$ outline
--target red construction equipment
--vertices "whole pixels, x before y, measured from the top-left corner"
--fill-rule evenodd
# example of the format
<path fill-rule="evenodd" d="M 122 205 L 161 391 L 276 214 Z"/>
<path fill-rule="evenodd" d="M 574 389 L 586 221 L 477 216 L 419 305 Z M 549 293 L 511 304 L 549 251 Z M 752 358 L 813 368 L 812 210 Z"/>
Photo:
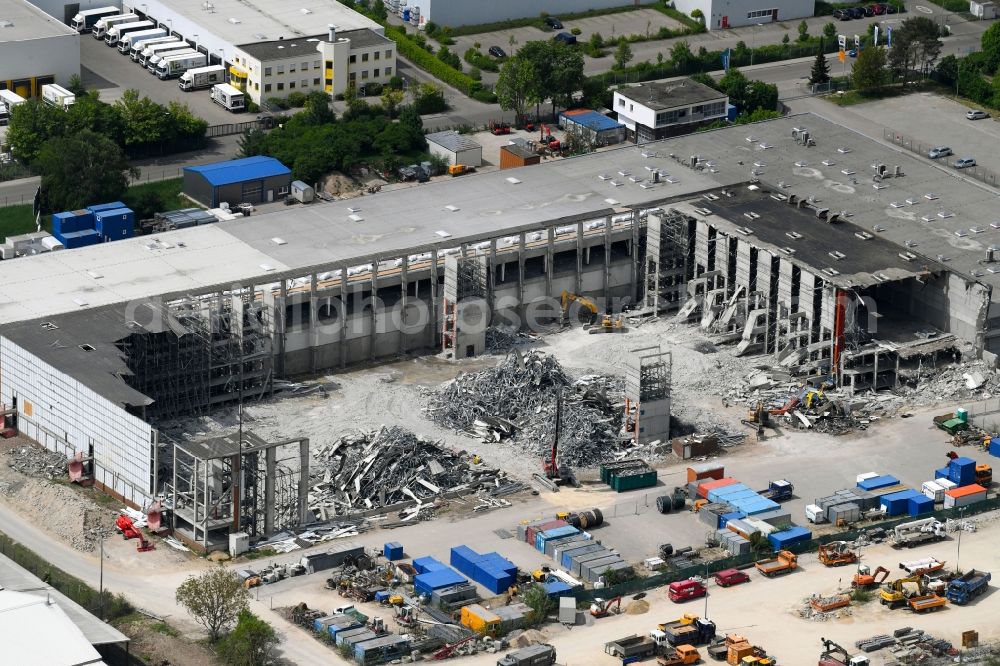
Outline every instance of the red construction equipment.
<path fill-rule="evenodd" d="M 570 467 L 565 465 L 559 466 L 557 457 L 562 411 L 562 394 L 560 390 L 557 399 L 555 430 L 553 438 L 550 456 L 548 460 L 543 459 L 543 471 L 546 479 L 551 481 L 557 485 L 569 485 L 578 486 L 577 481 L 574 473 Z"/>
<path fill-rule="evenodd" d="M 509 124 L 501 121 L 491 121 L 489 126 L 490 132 L 494 135 L 508 135 L 512 132 Z"/>
<path fill-rule="evenodd" d="M 621 605 L 622 597 L 618 596 L 609 600 L 605 600 L 600 598 L 595 598 L 594 602 L 591 606 L 590 613 L 593 617 L 598 618 L 605 617 L 613 613 L 617 614 L 621 612 Z"/>
<path fill-rule="evenodd" d="M 544 123 L 539 123 L 540 131 L 540 143 L 554 152 L 561 150 L 561 145 L 560 141 L 552 136 L 551 131 Z"/>
<path fill-rule="evenodd" d="M 146 540 L 138 528 L 136 528 L 131 518 L 123 514 L 118 516 L 116 522 L 116 526 L 122 533 L 124 539 L 129 540 L 135 538 L 139 540 L 137 544 L 137 552 L 147 552 L 155 549 L 155 545 Z"/>
<path fill-rule="evenodd" d="M 476 639 L 478 636 L 473 635 L 451 644 L 446 645 L 432 655 L 432 660 L 443 660 L 452 657 L 455 651 L 464 644 Z"/>

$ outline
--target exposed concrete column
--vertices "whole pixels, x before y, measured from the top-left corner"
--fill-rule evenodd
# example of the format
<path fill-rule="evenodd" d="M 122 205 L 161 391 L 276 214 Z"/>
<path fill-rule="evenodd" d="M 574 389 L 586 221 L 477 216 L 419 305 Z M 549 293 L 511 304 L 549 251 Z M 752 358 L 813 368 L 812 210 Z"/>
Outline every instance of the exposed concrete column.
<path fill-rule="evenodd" d="M 375 351 L 376 347 L 378 312 L 378 274 L 379 260 L 373 257 L 372 266 L 371 289 L 371 317 L 369 339 L 369 359 L 373 361 L 376 357 Z"/>
<path fill-rule="evenodd" d="M 523 312 L 524 302 L 525 263 L 526 243 L 526 234 L 522 231 L 519 235 L 517 260 L 518 262 L 518 271 L 517 294 L 519 312 Z"/>
<path fill-rule="evenodd" d="M 279 284 L 279 294 L 277 306 L 275 309 L 275 328 L 279 351 L 277 359 L 278 363 L 277 372 L 278 376 L 284 376 L 285 372 L 285 348 L 287 328 L 286 314 L 288 302 L 287 281 L 282 279 Z"/>
<path fill-rule="evenodd" d="M 400 268 L 401 292 L 401 297 L 399 307 L 400 314 L 399 319 L 400 353 L 404 354 L 407 353 L 407 346 L 406 333 L 404 332 L 408 301 L 408 264 L 409 260 L 407 255 L 403 255 L 401 258 L 402 263 Z"/>
<path fill-rule="evenodd" d="M 340 295 L 342 306 L 340 314 L 340 341 L 339 345 L 340 367 L 343 368 L 347 366 L 348 350 L 348 330 L 349 308 L 349 295 L 348 290 L 347 267 L 345 266 L 340 269 Z"/>
<path fill-rule="evenodd" d="M 265 449 L 265 459 L 266 475 L 264 481 L 265 504 L 264 531 L 265 536 L 270 536 L 274 530 L 275 496 L 276 460 L 276 448 L 272 446 Z"/>
<path fill-rule="evenodd" d="M 554 251 L 555 233 L 555 228 L 550 225 L 547 229 L 547 239 L 545 251 L 546 292 L 546 296 L 551 298 L 553 294 Z"/>
<path fill-rule="evenodd" d="M 640 299 L 642 295 L 640 288 L 639 282 L 641 278 L 641 272 L 639 264 L 639 255 L 638 250 L 640 238 L 639 227 L 639 211 L 633 210 L 631 219 L 632 235 L 630 243 L 630 252 L 632 259 L 630 273 L 630 282 L 632 289 L 632 302 L 637 303 Z"/>
<path fill-rule="evenodd" d="M 611 241 L 612 221 L 611 216 L 605 217 L 604 234 L 604 264 L 602 285 L 603 287 L 603 297 L 606 301 L 611 298 L 609 292 L 610 284 Z"/>
<path fill-rule="evenodd" d="M 497 241 L 494 237 L 490 242 L 487 264 L 488 271 L 487 282 L 487 293 L 486 298 L 491 312 L 493 312 L 495 305 L 496 271 L 497 251 Z"/>
<path fill-rule="evenodd" d="M 300 449 L 299 453 L 300 459 L 298 493 L 299 524 L 303 526 L 307 522 L 306 517 L 308 504 L 309 474 L 309 438 L 302 438 L 299 443 Z"/>
<path fill-rule="evenodd" d="M 284 362 L 284 342 L 283 327 L 279 320 L 279 315 L 275 297 L 272 289 L 265 287 L 262 291 L 262 302 L 272 323 L 271 326 L 273 365 L 276 373 L 282 374 Z"/>
<path fill-rule="evenodd" d="M 430 277 L 430 301 L 431 317 L 429 329 L 429 336 L 428 347 L 436 348 L 438 341 L 438 325 L 440 314 L 438 310 L 439 306 L 438 287 L 438 252 L 435 247 L 431 252 Z"/>
<path fill-rule="evenodd" d="M 582 289 L 583 256 L 585 251 L 584 246 L 584 224 L 582 220 L 577 223 L 576 263 L 575 284 L 574 289 L 575 293 L 581 293 Z"/>
<path fill-rule="evenodd" d="M 317 274 L 313 272 L 310 276 L 309 305 L 309 348 L 310 368 L 311 372 L 316 372 L 317 368 L 317 349 L 319 345 L 319 327 L 317 287 Z"/>

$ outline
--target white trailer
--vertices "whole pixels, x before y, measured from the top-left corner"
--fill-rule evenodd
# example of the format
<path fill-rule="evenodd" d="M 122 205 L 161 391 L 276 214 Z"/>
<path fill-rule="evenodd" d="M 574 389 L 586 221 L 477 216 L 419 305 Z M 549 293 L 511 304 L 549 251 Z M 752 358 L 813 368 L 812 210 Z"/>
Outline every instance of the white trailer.
<path fill-rule="evenodd" d="M 151 39 L 162 38 L 167 35 L 166 30 L 159 28 L 148 28 L 150 29 L 136 31 L 125 35 L 119 40 L 118 47 L 119 52 L 123 55 L 129 55 L 133 47 Z"/>
<path fill-rule="evenodd" d="M 65 109 L 75 103 L 75 95 L 66 89 L 56 84 L 46 84 L 42 86 L 42 97 L 44 102 L 54 107 Z"/>
<path fill-rule="evenodd" d="M 159 37 L 132 44 L 129 54 L 133 61 L 138 62 L 144 50 L 153 45 L 177 42 L 177 38 L 169 35 Z"/>
<path fill-rule="evenodd" d="M 106 45 L 113 47 L 117 46 L 119 42 L 126 35 L 132 33 L 155 28 L 156 26 L 152 21 L 139 21 L 116 25 L 109 28 L 105 36 L 105 40 Z"/>
<path fill-rule="evenodd" d="M 103 40 L 111 27 L 122 23 L 137 22 L 141 20 L 137 14 L 131 13 L 122 13 L 100 19 L 93 25 L 92 32 L 95 39 Z"/>
<path fill-rule="evenodd" d="M 198 55 L 197 51 L 185 43 L 184 48 L 176 49 L 169 49 L 164 52 L 158 52 L 148 58 L 146 67 L 151 74 L 157 74 L 160 63 L 165 59 L 171 57 L 187 56 Z"/>
<path fill-rule="evenodd" d="M 244 93 L 230 84 L 223 83 L 212 86 L 211 95 L 214 102 L 231 112 L 237 112 L 245 110 L 245 98 Z"/>
<path fill-rule="evenodd" d="M 186 92 L 194 90 L 209 88 L 216 84 L 225 83 L 225 76 L 226 70 L 223 65 L 210 65 L 205 67 L 190 69 L 182 74 L 179 81 L 179 88 Z"/>
<path fill-rule="evenodd" d="M 25 102 L 24 98 L 12 91 L 7 89 L 0 89 L 0 125 L 5 125 L 9 123 L 10 116 L 13 108 Z"/>
<path fill-rule="evenodd" d="M 77 13 L 70 22 L 70 27 L 81 34 L 92 30 L 95 23 L 100 19 L 120 14 L 121 12 L 120 8 L 110 6 L 86 10 Z"/>
<path fill-rule="evenodd" d="M 157 64 L 168 52 L 193 51 L 189 44 L 175 38 L 171 41 L 147 46 L 143 48 L 137 61 L 142 67 L 147 68 L 151 63 L 155 56 Z M 149 71 L 155 73 L 155 67 Z"/>
<path fill-rule="evenodd" d="M 195 52 L 197 53 L 185 56 L 173 55 L 162 60 L 157 66 L 156 74 L 161 80 L 165 80 L 178 77 L 188 70 L 193 68 L 204 67 L 207 63 L 207 55 Z"/>

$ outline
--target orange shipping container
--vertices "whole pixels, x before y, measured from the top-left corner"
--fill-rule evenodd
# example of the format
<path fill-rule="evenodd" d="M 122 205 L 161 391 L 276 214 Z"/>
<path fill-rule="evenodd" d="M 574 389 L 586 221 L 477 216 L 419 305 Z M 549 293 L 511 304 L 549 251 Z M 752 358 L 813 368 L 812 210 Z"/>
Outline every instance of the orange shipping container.
<path fill-rule="evenodd" d="M 957 498 L 975 494 L 985 492 L 987 489 L 977 484 L 973 484 L 948 490 L 945 491 L 945 494 L 954 498 Z"/>
<path fill-rule="evenodd" d="M 716 480 L 724 478 L 724 469 L 723 465 L 706 464 L 687 468 L 687 482 L 692 482 L 705 479 L 714 479 Z"/>
<path fill-rule="evenodd" d="M 507 145 L 500 148 L 500 170 L 540 164 L 540 156 L 523 147 L 516 145 Z"/>
<path fill-rule="evenodd" d="M 729 477 L 719 479 L 714 479 L 703 483 L 698 486 L 697 493 L 699 497 L 706 498 L 709 491 L 737 483 L 736 479 Z"/>

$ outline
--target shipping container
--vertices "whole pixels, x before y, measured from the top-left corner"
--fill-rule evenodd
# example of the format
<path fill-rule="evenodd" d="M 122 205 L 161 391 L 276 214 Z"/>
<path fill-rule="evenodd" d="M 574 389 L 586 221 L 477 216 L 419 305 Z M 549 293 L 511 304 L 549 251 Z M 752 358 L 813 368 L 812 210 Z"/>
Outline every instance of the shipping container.
<path fill-rule="evenodd" d="M 647 471 L 641 472 L 632 471 L 625 475 L 615 475 L 610 485 L 615 491 L 620 493 L 638 489 L 652 487 L 656 485 L 658 477 L 656 469 L 647 468 Z"/>
<path fill-rule="evenodd" d="M 909 500 L 914 497 L 922 497 L 923 495 L 914 490 L 906 490 L 882 496 L 881 501 L 881 505 L 887 513 L 888 516 L 898 516 L 907 513 L 909 505 Z"/>
<path fill-rule="evenodd" d="M 627 566 L 620 557 L 616 555 L 612 555 L 607 558 L 589 561 L 583 564 L 581 568 L 581 577 L 586 581 L 592 583 L 597 582 L 608 570 L 615 571 Z"/>
<path fill-rule="evenodd" d="M 383 552 L 386 559 L 390 561 L 402 560 L 404 556 L 403 546 L 397 542 L 386 542 L 384 546 Z"/>
<path fill-rule="evenodd" d="M 856 487 L 847 489 L 849 494 L 854 498 L 851 500 L 858 504 L 862 511 L 866 511 L 880 507 L 880 498 L 871 492 Z"/>
<path fill-rule="evenodd" d="M 890 475 L 884 475 L 865 479 L 857 483 L 857 487 L 870 491 L 885 487 L 899 484 L 899 480 L 895 477 Z"/>
<path fill-rule="evenodd" d="M 909 488 L 902 484 L 898 484 L 881 488 L 870 491 L 875 497 L 879 498 L 879 504 L 881 504 L 881 498 L 888 495 L 909 490 Z"/>
<path fill-rule="evenodd" d="M 939 469 L 935 470 L 935 480 L 943 479 L 947 479 L 949 475 L 949 467 L 939 468 Z"/>
<path fill-rule="evenodd" d="M 545 589 L 547 596 L 554 598 L 570 596 L 572 593 L 572 587 L 566 583 L 561 581 L 554 580 L 543 583 L 543 588 Z M 575 607 L 575 599 L 574 601 L 574 609 Z"/>
<path fill-rule="evenodd" d="M 955 488 L 945 491 L 944 504 L 944 508 L 958 508 L 982 501 L 986 499 L 987 489 L 977 484 L 971 484 L 966 486 Z"/>
<path fill-rule="evenodd" d="M 989 455 L 996 457 L 1000 457 L 1000 437 L 995 437 L 990 440 L 988 447 L 988 451 Z"/>
<path fill-rule="evenodd" d="M 569 525 L 564 526 L 542 531 L 536 531 L 534 547 L 543 553 L 545 544 L 548 540 L 577 534 L 579 530 Z"/>
<path fill-rule="evenodd" d="M 450 558 L 449 562 L 451 566 L 467 576 L 472 576 L 475 568 L 475 562 L 479 559 L 480 555 L 465 545 L 460 545 L 450 548 Z"/>
<path fill-rule="evenodd" d="M 613 554 L 605 548 L 600 550 L 574 557 L 571 562 L 571 566 L 568 570 L 570 574 L 577 577 L 581 576 L 582 567 L 589 562 L 608 558 Z"/>
<path fill-rule="evenodd" d="M 944 487 L 936 481 L 929 481 L 923 483 L 921 488 L 924 495 L 929 498 L 934 502 L 943 502 L 944 494 Z"/>
<path fill-rule="evenodd" d="M 430 571 L 417 575 L 414 580 L 414 588 L 416 593 L 429 596 L 436 590 L 461 584 L 468 582 L 465 578 L 450 568 L 446 568 L 442 570 Z"/>
<path fill-rule="evenodd" d="M 127 208 L 112 209 L 94 212 L 95 224 L 95 230 L 101 235 L 102 241 L 107 242 L 115 241 L 133 237 L 135 217 L 133 211 Z"/>
<path fill-rule="evenodd" d="M 501 620 L 500 616 L 478 604 L 471 604 L 461 608 L 460 623 L 477 633 L 483 633 L 494 635 L 500 628 L 501 624 Z"/>
<path fill-rule="evenodd" d="M 747 539 L 753 534 L 757 532 L 756 529 L 745 521 L 740 519 L 735 519 L 728 522 L 725 526 L 727 530 Z"/>
<path fill-rule="evenodd" d="M 908 514 L 915 517 L 933 512 L 935 501 L 933 499 L 921 494 L 921 495 L 910 498 L 908 504 Z"/>
<path fill-rule="evenodd" d="M 73 232 L 69 232 L 57 237 L 63 244 L 66 249 L 72 249 L 90 246 L 101 242 L 101 237 L 94 229 L 85 229 L 84 230 Z"/>
<path fill-rule="evenodd" d="M 435 558 L 429 556 L 413 559 L 413 565 L 419 574 L 435 571 L 445 570 L 449 568 Z"/>
<path fill-rule="evenodd" d="M 869 479 L 875 478 L 881 476 L 875 472 L 867 472 L 857 475 L 856 479 L 856 483 L 860 484 L 861 483 Z"/>
<path fill-rule="evenodd" d="M 606 550 L 603 545 L 593 543 L 588 544 L 564 551 L 560 554 L 559 565 L 564 569 L 571 570 L 574 558 L 598 551 Z"/>
<path fill-rule="evenodd" d="M 386 663 L 408 655 L 410 651 L 410 642 L 405 636 L 391 634 L 368 641 L 356 644 L 354 655 L 356 661 L 363 666 L 370 666 L 374 664 Z"/>
<path fill-rule="evenodd" d="M 691 466 L 687 467 L 687 481 L 691 482 L 704 479 L 710 479 L 719 480 L 724 478 L 724 466 L 716 463 L 704 463 L 699 465 Z"/>
<path fill-rule="evenodd" d="M 551 556 L 557 565 L 561 564 L 564 553 L 592 544 L 592 541 L 585 534 L 580 534 L 568 541 L 557 544 L 554 549 L 552 556 Z"/>
<path fill-rule="evenodd" d="M 808 529 L 800 527 L 793 527 L 789 529 L 779 532 L 775 532 L 768 536 L 768 539 L 775 551 L 779 551 L 786 548 L 790 545 L 798 542 L 807 541 L 812 538 L 812 534 Z"/>
<path fill-rule="evenodd" d="M 948 467 L 949 472 L 947 478 L 961 487 L 975 483 L 975 470 L 976 462 L 968 457 L 958 457 L 950 461 Z"/>
<path fill-rule="evenodd" d="M 952 489 L 957 488 L 958 485 L 946 478 L 940 478 L 935 481 L 946 491 Z"/>
<path fill-rule="evenodd" d="M 835 526 L 842 523 L 853 523 L 859 521 L 861 517 L 861 508 L 856 502 L 846 502 L 844 503 L 835 505 L 828 507 L 825 515 L 828 521 Z"/>
<path fill-rule="evenodd" d="M 579 538 L 579 530 L 576 533 L 565 536 L 555 538 L 546 540 L 544 547 L 544 554 L 550 557 L 554 556 L 556 550 L 563 544 L 574 542 Z"/>
<path fill-rule="evenodd" d="M 530 607 L 523 603 L 518 602 L 505 606 L 499 606 L 493 612 L 500 617 L 500 630 L 505 634 L 511 631 L 522 628 L 525 624 L 527 618 L 531 611 Z"/>
<path fill-rule="evenodd" d="M 375 633 L 365 627 L 359 627 L 357 628 L 338 632 L 335 638 L 335 644 L 340 645 L 352 638 L 360 636 L 364 636 L 363 640 L 369 640 L 378 636 Z M 351 644 L 362 641 L 359 640 L 355 640 Z"/>
<path fill-rule="evenodd" d="M 715 479 L 708 481 L 704 481 L 698 484 L 696 492 L 697 496 L 703 498 L 707 498 L 708 491 L 736 484 L 739 482 L 734 478 L 724 477 L 719 479 Z"/>
<path fill-rule="evenodd" d="M 782 508 L 757 514 L 752 517 L 756 520 L 762 521 L 777 527 L 784 527 L 790 525 L 792 521 L 790 512 Z"/>
<path fill-rule="evenodd" d="M 724 514 L 720 517 L 719 524 L 720 527 L 726 527 L 729 521 L 735 520 L 746 517 L 746 514 L 740 511 L 735 511 Z"/>

